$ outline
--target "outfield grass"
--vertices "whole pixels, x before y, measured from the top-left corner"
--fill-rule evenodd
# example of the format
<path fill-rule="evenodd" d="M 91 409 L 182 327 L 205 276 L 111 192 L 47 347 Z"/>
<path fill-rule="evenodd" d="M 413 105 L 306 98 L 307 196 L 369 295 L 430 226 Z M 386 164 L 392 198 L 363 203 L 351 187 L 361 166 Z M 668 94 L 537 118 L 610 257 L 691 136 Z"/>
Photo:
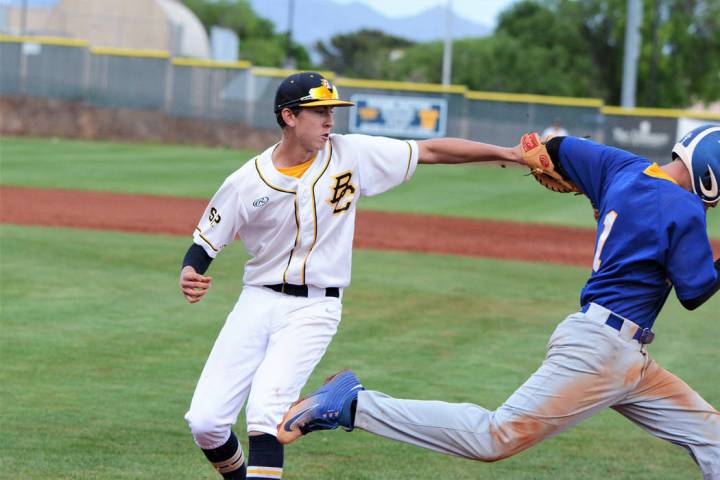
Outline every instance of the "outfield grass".
<path fill-rule="evenodd" d="M 2 159 L 1 184 L 8 185 L 49 188 L 56 188 L 171 195 L 206 198 L 214 193 L 222 179 L 255 154 L 247 149 L 241 151 L 195 147 L 191 146 L 100 142 L 45 138 L 5 137 L 0 140 L 0 154 Z"/>
<path fill-rule="evenodd" d="M 0 184 L 7 185 L 126 192 L 208 198 L 214 193 L 224 178 L 253 156 L 255 152 L 193 147 L 80 141 L 59 139 L 19 138 L 0 139 Z M 524 171 L 517 168 L 502 169 L 496 166 L 423 166 L 418 168 L 412 181 L 380 196 L 363 199 L 360 204 L 361 209 L 395 211 L 589 227 L 595 226 L 591 208 L 585 197 L 557 194 L 539 187 L 533 179 L 523 177 Z M 710 235 L 720 239 L 720 214 L 713 212 L 708 217 Z"/>
<path fill-rule="evenodd" d="M 241 266 L 246 258 L 239 243 L 228 248 L 210 269 L 216 284 L 201 304 L 187 305 L 177 290 L 178 265 L 190 239 L 0 225 L 2 332 L 0 339 L 0 471 L 5 479 L 217 479 L 195 447 L 182 417 L 203 364 L 222 322 L 241 289 Z M 399 397 L 468 401 L 494 408 L 528 377 L 543 358 L 545 344 L 556 323 L 576 307 L 578 293 L 587 272 L 579 268 L 443 256 L 355 251 L 353 286 L 346 291 L 343 321 L 338 334 L 307 387 L 315 387 L 323 377 L 343 367 L 354 367 L 368 387 Z M 700 479 L 700 474 L 683 450 L 655 439 L 609 410 L 566 433 L 516 457 L 492 465 L 453 458 L 382 439 L 363 432 L 314 434 L 287 448 L 286 479 L 433 479 L 437 478 L 570 479 Z M 684 311 L 672 298 L 658 321 L 652 354 L 716 405 L 720 405 L 716 334 L 720 301 L 717 297 L 694 313 Z M 237 430 L 244 431 L 242 418 Z"/>

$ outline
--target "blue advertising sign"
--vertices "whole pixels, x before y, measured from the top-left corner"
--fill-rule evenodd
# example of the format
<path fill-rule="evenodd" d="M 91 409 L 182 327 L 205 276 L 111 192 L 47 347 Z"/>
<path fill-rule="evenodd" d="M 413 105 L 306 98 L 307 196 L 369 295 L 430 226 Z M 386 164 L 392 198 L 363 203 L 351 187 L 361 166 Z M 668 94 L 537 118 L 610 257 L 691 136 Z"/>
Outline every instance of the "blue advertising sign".
<path fill-rule="evenodd" d="M 350 100 L 356 104 L 351 108 L 349 117 L 349 132 L 356 133 L 411 138 L 429 138 L 445 136 L 447 120 L 447 101 L 441 98 L 354 94 Z"/>

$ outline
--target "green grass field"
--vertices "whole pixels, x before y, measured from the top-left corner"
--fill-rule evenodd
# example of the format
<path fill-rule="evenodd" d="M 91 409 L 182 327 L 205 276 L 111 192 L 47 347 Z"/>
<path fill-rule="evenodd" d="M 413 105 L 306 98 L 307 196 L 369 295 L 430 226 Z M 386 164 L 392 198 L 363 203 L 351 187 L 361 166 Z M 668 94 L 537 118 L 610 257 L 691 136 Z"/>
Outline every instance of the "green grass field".
<path fill-rule="evenodd" d="M 0 184 L 53 188 L 68 188 L 209 198 L 216 190 L 224 178 L 253 156 L 256 152 L 181 146 L 87 142 L 58 139 L 5 138 L 0 141 Z M 380 196 L 362 199 L 360 209 L 395 211 L 589 227 L 595 226 L 589 203 L 584 197 L 558 194 L 543 189 L 521 169 L 472 165 L 468 166 L 420 166 L 410 182 Z M 720 239 L 720 213 L 712 212 L 708 216 L 710 236 Z"/>
<path fill-rule="evenodd" d="M 213 265 L 214 286 L 204 301 L 192 306 L 185 303 L 177 289 L 178 264 L 190 241 L 186 238 L 1 225 L 0 234 L 0 477 L 15 479 L 212 479 L 217 478 L 193 443 L 183 417 L 205 358 L 241 287 L 241 265 L 247 259 L 240 244 L 231 245 Z M 305 390 L 313 389 L 326 376 L 343 367 L 354 367 L 367 387 L 400 397 L 477 403 L 489 408 L 497 407 L 542 361 L 545 345 L 556 324 L 577 306 L 578 294 L 587 274 L 586 269 L 462 257 L 393 253 L 357 250 L 354 255 L 353 286 L 346 291 L 342 327 Z M 384 440 L 363 432 L 314 434 L 286 448 L 285 479 L 432 479 L 440 477 L 467 479 L 700 479 L 700 473 L 683 450 L 655 439 L 609 410 L 563 434 L 513 458 L 493 464 L 471 462 Z M 0 182 L 4 184 L 208 196 L 246 153 L 192 148 L 3 138 L 0 144 Z M 660 363 L 683 378 L 715 406 L 720 405 L 716 330 L 720 320 L 720 298 L 715 298 L 696 312 L 684 311 L 672 298 L 655 326 L 658 337 L 650 351 Z M 463 195 L 477 194 L 488 201 L 502 190 L 502 182 L 516 184 L 518 173 L 494 168 L 466 167 L 466 175 L 477 175 L 478 187 L 444 168 L 420 168 L 416 179 L 384 202 L 370 207 L 402 210 L 401 202 L 416 197 L 413 208 L 440 214 L 455 213 L 408 188 L 416 183 L 441 190 L 453 208 L 463 206 Z M 528 220 L 524 205 L 505 205 L 507 218 Z M 529 206 L 543 193 L 530 179 L 519 180 L 528 184 Z M 482 192 L 485 175 L 492 175 L 493 193 Z M 236 426 L 242 439 L 244 418 Z M 553 208 L 554 197 L 542 206 Z"/>

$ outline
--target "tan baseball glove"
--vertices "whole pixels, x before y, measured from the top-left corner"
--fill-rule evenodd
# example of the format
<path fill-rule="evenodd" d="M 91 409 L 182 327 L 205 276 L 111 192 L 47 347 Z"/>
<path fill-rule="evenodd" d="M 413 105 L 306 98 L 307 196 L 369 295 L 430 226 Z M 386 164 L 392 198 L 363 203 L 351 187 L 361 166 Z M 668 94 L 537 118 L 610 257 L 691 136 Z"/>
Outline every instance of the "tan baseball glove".
<path fill-rule="evenodd" d="M 566 179 L 556 170 L 552 160 L 544 144 L 552 137 L 548 137 L 542 141 L 537 133 L 532 132 L 523 135 L 520 142 L 522 151 L 522 158 L 530 169 L 531 173 L 538 182 L 550 190 L 561 193 L 580 192 L 579 188 L 571 181 Z"/>

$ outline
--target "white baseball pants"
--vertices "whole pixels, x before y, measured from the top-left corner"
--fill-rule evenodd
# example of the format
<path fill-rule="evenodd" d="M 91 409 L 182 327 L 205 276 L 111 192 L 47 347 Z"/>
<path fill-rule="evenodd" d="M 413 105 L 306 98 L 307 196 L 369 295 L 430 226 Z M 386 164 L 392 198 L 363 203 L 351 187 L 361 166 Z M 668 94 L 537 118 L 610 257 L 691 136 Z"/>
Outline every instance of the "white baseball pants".
<path fill-rule="evenodd" d="M 514 455 L 573 426 L 602 409 L 610 407 L 654 435 L 685 448 L 699 466 L 706 480 L 720 480 L 720 413 L 680 379 L 658 365 L 632 336 L 638 326 L 627 321 L 620 332 L 605 324 L 609 311 L 593 303 L 587 313 L 572 314 L 559 324 L 549 341 L 546 358 L 541 367 L 494 412 L 473 404 L 454 404 L 436 401 L 398 400 L 378 392 L 362 391 L 358 398 L 355 426 L 372 433 L 444 453 L 482 461 L 492 462 Z"/>
<path fill-rule="evenodd" d="M 324 296 L 324 290 L 311 288 L 311 298 L 296 297 L 276 292 L 264 287 L 245 286 L 239 299 L 220 332 L 199 379 L 189 410 L 185 416 L 197 445 L 204 449 L 217 448 L 225 443 L 246 399 L 247 430 L 277 435 L 277 425 L 292 403 L 298 399 L 301 390 L 335 334 L 341 318 L 341 301 L 337 298 Z"/>

